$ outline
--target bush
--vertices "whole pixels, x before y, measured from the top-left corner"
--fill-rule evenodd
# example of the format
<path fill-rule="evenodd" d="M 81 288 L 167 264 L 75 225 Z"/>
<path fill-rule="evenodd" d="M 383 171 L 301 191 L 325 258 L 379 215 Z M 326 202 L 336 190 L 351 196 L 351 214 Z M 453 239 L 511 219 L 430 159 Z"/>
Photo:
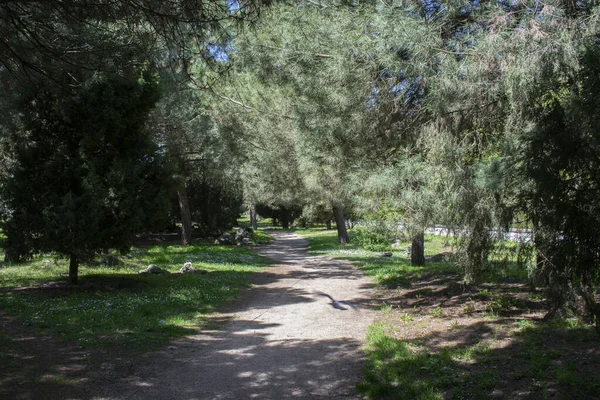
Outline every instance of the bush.
<path fill-rule="evenodd" d="M 389 251 L 391 248 L 391 244 L 393 240 L 389 234 L 380 230 L 363 227 L 357 227 L 352 232 L 352 241 L 356 244 L 370 251 Z"/>

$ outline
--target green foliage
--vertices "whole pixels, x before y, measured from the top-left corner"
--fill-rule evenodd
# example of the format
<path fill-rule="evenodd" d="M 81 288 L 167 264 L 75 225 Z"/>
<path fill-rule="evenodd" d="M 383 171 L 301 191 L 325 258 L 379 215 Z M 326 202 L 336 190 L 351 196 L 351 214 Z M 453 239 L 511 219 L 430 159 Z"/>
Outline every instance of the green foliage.
<path fill-rule="evenodd" d="M 302 212 L 302 208 L 299 206 L 287 206 L 271 207 L 267 205 L 257 204 L 256 209 L 257 213 L 262 217 L 271 218 L 275 226 L 280 224 L 283 229 L 289 229 L 291 225 L 293 225 L 295 220 L 300 216 Z"/>
<path fill-rule="evenodd" d="M 526 114 L 528 124 L 519 137 L 517 152 L 511 157 L 506 157 L 505 162 L 513 167 L 512 174 L 516 176 L 512 189 L 517 199 L 516 207 L 525 212 L 534 223 L 536 262 L 532 272 L 535 276 L 541 277 L 549 289 L 548 294 L 552 307 L 550 315 L 564 317 L 568 310 L 576 310 L 577 297 L 581 296 L 585 305 L 585 313 L 588 319 L 598 321 L 600 317 L 600 308 L 595 299 L 595 288 L 599 283 L 600 248 L 598 211 L 600 211 L 597 155 L 600 149 L 596 132 L 600 116 L 600 104 L 595 94 L 600 86 L 597 62 L 599 51 L 596 44 L 586 43 L 576 54 L 577 67 L 560 63 L 558 73 L 549 71 L 546 62 L 538 66 L 539 86 L 530 88 L 534 101 L 530 113 Z"/>
<path fill-rule="evenodd" d="M 310 203 L 304 206 L 302 210 L 302 214 L 300 219 L 304 226 L 311 224 L 325 224 L 330 223 L 333 218 L 331 207 L 329 207 L 325 204 L 321 202 L 322 203 Z"/>
<path fill-rule="evenodd" d="M 30 97 L 24 97 L 21 112 L 22 129 L 12 132 L 10 145 L 14 155 L 9 177 L 1 184 L 4 212 L 3 229 L 6 234 L 9 254 L 14 261 L 38 251 L 53 251 L 83 259 L 91 258 L 97 251 L 110 248 L 122 250 L 128 249 L 137 233 L 164 225 L 169 197 L 166 170 L 159 150 L 144 127 L 145 118 L 158 97 L 158 83 L 150 76 L 144 78 L 97 78 L 74 90 L 48 85 L 38 87 Z"/>
<path fill-rule="evenodd" d="M 388 232 L 383 232 L 370 229 L 363 227 L 354 228 L 351 233 L 352 241 L 364 249 L 372 251 L 378 251 L 382 252 L 391 250 L 391 244 L 392 240 L 390 237 Z"/>
<path fill-rule="evenodd" d="M 159 65 L 166 69 L 189 71 L 192 57 L 201 59 L 200 68 L 194 68 L 197 74 L 209 64 L 215 69 L 219 66 L 210 52 L 211 44 L 224 42 L 221 35 L 229 36 L 232 28 L 257 17 L 260 7 L 268 2 L 250 0 L 236 10 L 230 10 L 227 3 L 215 0 L 205 1 L 195 1 L 167 0 L 159 2 L 152 0 L 124 0 L 117 3 L 109 2 L 86 3 L 76 2 L 63 3 L 55 1 L 15 2 L 4 2 L 0 10 L 0 35 L 8 41 L 0 50 L 0 64 L 15 77 L 27 82 L 34 78 L 40 78 L 80 85 L 79 72 L 120 74 L 134 65 Z"/>
<path fill-rule="evenodd" d="M 248 285 L 251 274 L 264 266 L 266 261 L 248 250 L 229 246 L 196 245 L 187 247 L 175 246 L 159 246 L 146 249 L 133 249 L 134 259 L 125 259 L 125 266 L 109 267 L 85 264 L 81 267 L 80 287 L 65 288 L 60 285 L 64 280 L 65 261 L 59 260 L 55 263 L 44 263 L 42 258 L 35 258 L 33 262 L 0 268 L 0 281 L 3 288 L 0 304 L 8 314 L 38 329 L 58 335 L 63 339 L 76 341 L 83 348 L 120 346 L 140 350 L 162 346 L 175 338 L 195 333 L 215 307 L 235 297 L 241 287 Z M 173 273 L 177 272 L 185 262 L 193 262 L 194 268 L 207 270 L 207 274 L 163 275 L 137 275 L 138 270 L 150 264 L 154 264 Z"/>

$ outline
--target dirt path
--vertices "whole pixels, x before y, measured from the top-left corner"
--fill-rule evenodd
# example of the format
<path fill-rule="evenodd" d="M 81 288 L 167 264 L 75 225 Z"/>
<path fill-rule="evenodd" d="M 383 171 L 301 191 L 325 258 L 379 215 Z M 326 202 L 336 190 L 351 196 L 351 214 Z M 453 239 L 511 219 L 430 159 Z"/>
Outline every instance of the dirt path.
<path fill-rule="evenodd" d="M 120 394 L 112 393 L 104 398 L 143 399 L 248 399 L 317 398 L 337 399 L 357 398 L 354 385 L 361 379 L 363 364 L 361 350 L 366 328 L 373 320 L 374 313 L 369 307 L 371 296 L 370 281 L 351 265 L 321 257 L 310 256 L 306 251 L 306 241 L 294 233 L 274 232 L 275 241 L 257 251 L 274 260 L 275 264 L 258 275 L 254 285 L 215 319 L 220 328 L 181 340 L 147 360 L 145 369 L 130 379 L 126 387 L 119 385 Z"/>

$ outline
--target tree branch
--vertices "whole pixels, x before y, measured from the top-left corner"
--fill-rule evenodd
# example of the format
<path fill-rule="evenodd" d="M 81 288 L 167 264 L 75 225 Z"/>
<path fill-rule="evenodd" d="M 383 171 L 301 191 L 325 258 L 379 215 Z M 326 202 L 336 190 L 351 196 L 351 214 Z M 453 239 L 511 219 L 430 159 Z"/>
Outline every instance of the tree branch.
<path fill-rule="evenodd" d="M 295 117 L 279 113 L 270 112 L 265 110 L 258 109 L 236 100 L 227 96 L 217 93 L 212 87 L 208 89 L 216 96 L 222 99 L 233 103 L 245 109 L 255 111 L 264 114 L 277 115 L 283 118 L 291 120 L 297 120 L 297 118 Z"/>

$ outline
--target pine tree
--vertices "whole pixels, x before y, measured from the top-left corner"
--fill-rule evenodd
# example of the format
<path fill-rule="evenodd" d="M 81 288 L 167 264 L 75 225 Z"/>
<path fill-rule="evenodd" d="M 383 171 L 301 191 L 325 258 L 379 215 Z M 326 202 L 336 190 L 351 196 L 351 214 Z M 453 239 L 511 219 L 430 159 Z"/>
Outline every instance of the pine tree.
<path fill-rule="evenodd" d="M 34 252 L 54 251 L 70 257 L 70 283 L 77 284 L 79 263 L 93 257 L 97 252 L 111 248 L 125 251 L 130 247 L 136 234 L 166 222 L 166 210 L 169 200 L 163 157 L 144 126 L 148 112 L 158 98 L 158 83 L 149 75 L 142 78 L 95 78 L 80 88 L 70 89 L 50 84 L 36 87 L 32 93 L 22 99 L 22 130 L 14 131 L 10 143 L 14 158 L 7 178 L 2 184 L 2 197 L 5 208 L 3 228 L 7 236 L 8 248 L 13 260 L 23 259 Z"/>

